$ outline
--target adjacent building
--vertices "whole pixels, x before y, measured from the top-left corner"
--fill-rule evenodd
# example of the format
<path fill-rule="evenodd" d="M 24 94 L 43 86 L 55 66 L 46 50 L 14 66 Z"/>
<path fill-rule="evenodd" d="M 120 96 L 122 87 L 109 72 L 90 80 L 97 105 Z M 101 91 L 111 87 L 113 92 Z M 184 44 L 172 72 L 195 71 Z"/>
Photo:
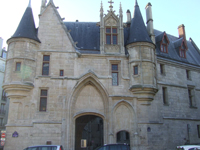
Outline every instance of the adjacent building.
<path fill-rule="evenodd" d="M 0 106 L 1 104 L 0 109 L 0 131 L 5 131 L 6 129 L 5 124 L 6 126 L 8 116 L 9 100 L 9 98 L 8 100 L 5 92 L 2 87 L 4 79 L 5 65 L 6 61 L 6 57 L 7 51 L 6 52 L 5 48 L 6 47 L 2 48 L 3 44 L 3 40 L 0 36 Z M 4 146 L 0 145 L 0 150 L 4 148 L 2 147 Z"/>
<path fill-rule="evenodd" d="M 52 0 L 47 3 L 43 0 L 42 1 L 39 23 L 39 28 L 35 27 L 34 20 L 30 3 L 27 8 L 14 35 L 7 41 L 8 45 L 5 79 L 3 88 L 10 99 L 8 122 L 6 126 L 6 137 L 5 150 L 19 150 L 31 145 L 62 144 L 66 150 L 93 149 L 104 144 L 117 143 L 129 143 L 132 150 L 163 149 L 173 150 L 178 145 L 182 145 L 186 143 L 200 143 L 200 137 L 200 79 L 200 51 L 191 38 L 187 41 L 185 25 L 178 26 L 179 36 L 174 36 L 153 28 L 152 7 L 149 2 L 146 7 L 146 26 L 144 22 L 137 0 L 135 4 L 133 18 L 129 9 L 127 13 L 127 22 L 123 17 L 121 4 L 118 15 L 114 12 L 111 0 L 108 12 L 106 16 L 102 3 L 100 7 L 100 22 L 64 22 L 60 16 Z"/>

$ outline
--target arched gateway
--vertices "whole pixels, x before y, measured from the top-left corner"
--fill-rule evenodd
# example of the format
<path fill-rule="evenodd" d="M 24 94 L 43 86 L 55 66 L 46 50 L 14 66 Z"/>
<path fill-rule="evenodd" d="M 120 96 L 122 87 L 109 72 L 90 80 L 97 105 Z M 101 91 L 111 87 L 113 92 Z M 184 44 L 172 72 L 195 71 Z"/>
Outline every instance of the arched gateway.
<path fill-rule="evenodd" d="M 75 86 L 70 99 L 70 106 L 69 104 L 70 116 L 69 121 L 70 123 L 69 130 L 68 134 L 66 131 L 66 134 L 69 140 L 68 147 L 68 148 L 72 148 L 74 150 L 80 150 L 78 149 L 85 150 L 94 149 L 99 146 L 103 145 L 104 143 L 108 143 L 107 129 L 108 127 L 108 119 L 106 122 L 106 118 L 108 117 L 107 111 L 108 113 L 108 95 L 104 87 L 98 79 L 93 73 L 88 73 L 81 78 L 76 86 Z"/>
<path fill-rule="evenodd" d="M 93 115 L 83 115 L 85 116 L 78 117 L 75 122 L 75 150 L 91 150 L 103 145 L 104 142 L 103 137 L 104 137 L 103 133 L 103 119 L 100 117 Z"/>

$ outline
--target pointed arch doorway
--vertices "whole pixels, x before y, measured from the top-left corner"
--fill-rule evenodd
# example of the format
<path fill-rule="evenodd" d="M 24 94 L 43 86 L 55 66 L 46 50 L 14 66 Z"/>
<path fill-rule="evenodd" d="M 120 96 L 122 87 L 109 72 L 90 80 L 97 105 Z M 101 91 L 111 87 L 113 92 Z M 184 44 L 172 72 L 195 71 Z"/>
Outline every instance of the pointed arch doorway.
<path fill-rule="evenodd" d="M 103 136 L 103 120 L 101 117 L 94 115 L 83 115 L 85 116 L 78 117 L 75 121 L 75 150 L 92 150 L 98 147 L 103 145 Z"/>

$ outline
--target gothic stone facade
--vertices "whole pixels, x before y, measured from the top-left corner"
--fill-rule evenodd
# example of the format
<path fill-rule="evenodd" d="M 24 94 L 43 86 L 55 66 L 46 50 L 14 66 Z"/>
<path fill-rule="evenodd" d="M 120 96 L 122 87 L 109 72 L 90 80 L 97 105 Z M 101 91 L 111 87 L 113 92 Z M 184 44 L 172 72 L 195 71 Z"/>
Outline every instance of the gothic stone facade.
<path fill-rule="evenodd" d="M 173 150 L 178 145 L 182 145 L 187 142 L 194 143 L 200 142 L 199 138 L 198 129 L 200 122 L 200 104 L 199 100 L 200 94 L 200 54 L 198 49 L 192 39 L 186 42 L 184 26 L 180 26 L 180 37 L 175 37 L 153 29 L 153 26 L 150 3 L 146 6 L 148 23 L 146 28 L 143 21 L 137 1 L 136 2 L 134 13 L 134 18 L 129 17 L 131 12 L 127 11 L 128 21 L 123 23 L 122 9 L 120 6 L 119 16 L 115 15 L 111 5 L 110 10 L 106 16 L 103 15 L 103 8 L 101 5 L 100 16 L 100 23 L 63 22 L 52 0 L 50 0 L 47 5 L 42 1 L 39 25 L 38 31 L 35 28 L 30 4 L 25 12 L 15 34 L 8 41 L 8 53 L 6 63 L 6 70 L 3 88 L 7 92 L 10 99 L 8 122 L 6 126 L 6 137 L 5 150 L 19 150 L 31 145 L 43 145 L 48 143 L 55 144 L 62 144 L 64 148 L 69 150 L 80 149 L 81 139 L 86 139 L 88 150 L 104 144 L 117 143 L 122 139 L 119 133 L 126 133 L 125 139 L 129 143 L 132 150 L 163 149 Z M 96 117 L 96 124 L 101 121 L 102 137 L 103 142 L 98 141 L 99 134 L 95 133 L 95 125 L 89 130 L 96 135 L 93 142 L 84 137 L 89 125 L 87 124 L 81 128 L 77 128 L 76 120 L 82 121 L 87 120 L 87 117 Z M 79 129 L 86 130 L 81 134 Z M 14 138 L 14 133 L 19 136 Z M 94 140 L 96 145 L 93 144 Z"/>

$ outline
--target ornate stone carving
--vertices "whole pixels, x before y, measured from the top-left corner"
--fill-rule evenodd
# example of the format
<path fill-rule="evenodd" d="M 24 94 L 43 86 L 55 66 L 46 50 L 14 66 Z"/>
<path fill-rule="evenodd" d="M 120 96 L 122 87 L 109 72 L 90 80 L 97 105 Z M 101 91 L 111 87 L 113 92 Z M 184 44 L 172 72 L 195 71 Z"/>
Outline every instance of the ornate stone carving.
<path fill-rule="evenodd" d="M 117 21 L 112 17 L 111 17 L 107 19 L 105 23 L 106 26 L 117 26 Z"/>
<path fill-rule="evenodd" d="M 105 52 L 108 53 L 120 53 L 120 46 L 118 45 L 105 45 Z"/>

